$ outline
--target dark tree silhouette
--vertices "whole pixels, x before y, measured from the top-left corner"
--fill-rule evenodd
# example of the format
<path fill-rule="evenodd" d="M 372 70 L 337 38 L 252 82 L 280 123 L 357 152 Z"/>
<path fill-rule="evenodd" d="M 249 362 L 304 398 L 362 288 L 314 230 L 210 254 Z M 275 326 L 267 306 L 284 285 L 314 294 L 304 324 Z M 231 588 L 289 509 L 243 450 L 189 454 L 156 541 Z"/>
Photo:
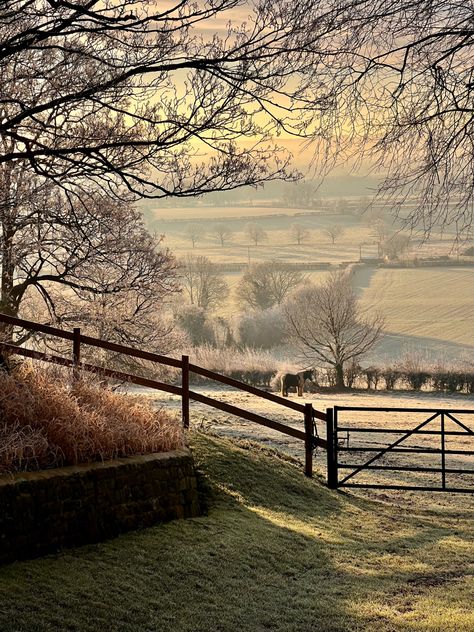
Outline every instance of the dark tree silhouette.
<path fill-rule="evenodd" d="M 334 9 L 329 11 L 308 0 L 290 5 L 284 0 L 265 0 L 247 5 L 242 20 L 230 12 L 240 4 L 237 0 L 172 0 L 166 4 L 133 0 L 42 0 L 5 0 L 0 7 L 0 137 L 4 140 L 0 163 L 23 159 L 37 173 L 62 183 L 80 178 L 92 179 L 110 192 L 118 183 L 137 196 L 187 196 L 264 182 L 274 178 L 293 178 L 288 154 L 271 139 L 280 133 L 311 139 L 318 131 L 320 114 L 327 107 L 312 96 L 320 52 L 318 42 L 332 30 Z M 218 17 L 226 24 L 231 16 L 235 21 L 209 37 L 205 32 L 215 31 Z M 251 143 L 239 144 L 240 139 L 251 139 Z"/>

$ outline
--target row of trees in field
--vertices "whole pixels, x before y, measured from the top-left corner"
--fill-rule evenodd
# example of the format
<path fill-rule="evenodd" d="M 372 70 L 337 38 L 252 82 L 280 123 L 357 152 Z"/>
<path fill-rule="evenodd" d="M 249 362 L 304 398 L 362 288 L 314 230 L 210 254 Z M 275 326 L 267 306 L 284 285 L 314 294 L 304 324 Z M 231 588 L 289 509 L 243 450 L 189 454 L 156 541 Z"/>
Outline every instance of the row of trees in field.
<path fill-rule="evenodd" d="M 185 238 L 189 240 L 193 248 L 202 240 L 209 235 L 215 239 L 222 247 L 232 242 L 236 232 L 228 225 L 223 223 L 219 223 L 212 227 L 211 231 L 207 231 L 203 225 L 198 223 L 192 223 L 187 226 L 184 232 Z M 243 231 L 244 236 L 254 247 L 268 241 L 268 233 L 260 224 L 251 222 L 245 225 Z M 311 237 L 311 231 L 303 225 L 298 223 L 293 223 L 288 230 L 288 234 L 292 241 L 297 245 L 301 245 L 310 241 Z M 345 233 L 343 225 L 334 224 L 322 229 L 322 233 L 334 244 L 337 238 L 341 237 Z"/>
<path fill-rule="evenodd" d="M 410 245 L 410 236 L 406 233 L 393 230 L 386 220 L 380 218 L 375 220 L 371 226 L 371 236 L 373 240 L 379 247 L 379 254 L 390 259 L 395 259 L 407 251 Z M 214 225 L 209 232 L 201 223 L 191 223 L 185 229 L 184 236 L 190 243 L 193 249 L 208 236 L 214 239 L 222 247 L 233 244 L 235 232 L 228 224 L 220 223 Z M 249 244 L 255 247 L 269 241 L 269 235 L 262 225 L 253 222 L 245 224 L 243 234 Z M 293 244 L 300 246 L 311 243 L 313 232 L 303 224 L 293 222 L 288 229 L 288 236 Z M 329 240 L 332 245 L 345 234 L 346 230 L 341 224 L 333 224 L 321 229 L 320 232 Z"/>

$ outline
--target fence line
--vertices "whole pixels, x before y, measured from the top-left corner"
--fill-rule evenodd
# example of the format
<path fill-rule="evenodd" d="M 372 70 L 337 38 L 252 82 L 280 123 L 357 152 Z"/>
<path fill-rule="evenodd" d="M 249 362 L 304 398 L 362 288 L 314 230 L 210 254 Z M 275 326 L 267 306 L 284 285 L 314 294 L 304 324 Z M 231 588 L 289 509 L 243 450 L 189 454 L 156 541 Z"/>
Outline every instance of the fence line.
<path fill-rule="evenodd" d="M 188 355 L 183 355 L 180 360 L 83 335 L 78 327 L 72 332 L 3 314 L 0 314 L 0 322 L 58 338 L 72 341 L 72 359 L 21 347 L 0 341 L 0 348 L 8 354 L 14 354 L 67 367 L 72 368 L 74 379 L 79 379 L 81 371 L 86 371 L 121 381 L 135 384 L 181 396 L 182 404 L 182 421 L 185 428 L 189 428 L 190 408 L 190 400 L 196 401 L 303 441 L 305 450 L 305 474 L 312 477 L 313 450 L 317 447 L 326 448 L 327 442 L 316 435 L 314 419 L 326 420 L 326 415 L 314 409 L 311 403 L 303 405 L 236 380 L 190 363 Z M 226 403 L 190 390 L 189 385 L 189 373 L 195 373 L 252 394 L 303 414 L 304 431 L 270 419 L 266 417 Z M 81 362 L 81 348 L 84 344 L 164 365 L 181 369 L 181 387 L 132 374 Z"/>

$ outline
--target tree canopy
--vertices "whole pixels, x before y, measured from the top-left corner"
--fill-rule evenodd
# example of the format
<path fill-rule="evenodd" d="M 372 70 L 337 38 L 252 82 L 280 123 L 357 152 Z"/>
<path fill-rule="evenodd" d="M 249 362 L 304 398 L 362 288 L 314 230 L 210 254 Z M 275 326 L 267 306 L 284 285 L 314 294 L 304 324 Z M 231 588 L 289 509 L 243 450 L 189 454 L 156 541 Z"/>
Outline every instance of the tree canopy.
<path fill-rule="evenodd" d="M 337 157 L 351 156 L 360 162 L 368 151 L 386 177 L 381 191 L 406 223 L 430 231 L 434 225 L 450 223 L 460 232 L 470 232 L 474 218 L 473 119 L 473 4 L 450 0 L 303 0 L 294 4 L 284 0 L 172 0 L 167 3 L 132 0 L 4 0 L 0 7 L 0 136 L 2 140 L 0 163 L 22 160 L 36 173 L 67 187 L 70 181 L 95 182 L 109 193 L 123 187 L 133 196 L 187 196 L 264 182 L 274 178 L 292 179 L 296 175 L 278 138 L 317 139 L 315 164 L 326 170 Z"/>
<path fill-rule="evenodd" d="M 108 188 L 124 185 L 132 194 L 147 196 L 189 195 L 259 183 L 275 177 L 292 177 L 288 154 L 272 139 L 282 133 L 303 137 L 314 134 L 321 106 L 312 97 L 312 81 L 320 54 L 313 40 L 331 28 L 331 19 L 322 17 L 321 8 L 308 0 L 290 6 L 283 0 L 242 3 L 238 0 L 178 0 L 165 3 L 131 0 L 8 0 L 0 6 L 0 78 L 2 85 L 0 135 L 6 141 L 0 162 L 23 159 L 39 174 L 61 181 L 86 177 Z M 231 19 L 227 27 L 208 36 L 216 27 L 216 18 Z M 240 144 L 241 139 L 250 139 L 251 143 Z"/>

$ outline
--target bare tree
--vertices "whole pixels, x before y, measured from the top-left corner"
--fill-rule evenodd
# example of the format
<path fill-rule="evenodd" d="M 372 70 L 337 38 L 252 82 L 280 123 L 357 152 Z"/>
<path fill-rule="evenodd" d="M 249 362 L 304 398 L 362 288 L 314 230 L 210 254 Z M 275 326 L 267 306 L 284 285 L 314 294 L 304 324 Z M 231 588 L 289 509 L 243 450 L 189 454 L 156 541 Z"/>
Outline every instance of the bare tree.
<path fill-rule="evenodd" d="M 271 140 L 280 132 L 300 138 L 313 138 L 318 132 L 320 114 L 327 106 L 311 98 L 320 51 L 316 42 L 333 30 L 333 17 L 309 0 L 289 6 L 287 2 L 265 0 L 249 5 L 240 19 L 235 0 L 204 1 L 172 0 L 164 6 L 160 3 L 131 0 L 91 0 L 75 2 L 68 0 L 4 0 L 0 7 L 0 79 L 3 91 L 0 100 L 0 137 L 7 141 L 0 158 L 0 163 L 22 159 L 36 172 L 57 180 L 81 178 L 92 179 L 109 190 L 117 181 L 135 195 L 163 197 L 193 195 L 295 176 L 289 165 L 289 154 Z M 219 19 L 227 24 L 230 14 L 234 21 L 215 33 Z M 238 144 L 240 138 L 252 139 L 250 143 Z"/>
<path fill-rule="evenodd" d="M 255 246 L 256 246 L 263 241 L 267 241 L 268 237 L 267 233 L 263 228 L 263 227 L 258 224 L 254 223 L 247 223 L 244 229 L 244 232 L 248 239 L 252 241 Z"/>
<path fill-rule="evenodd" d="M 128 204 L 119 203 L 98 193 L 83 194 L 81 198 L 68 196 L 51 182 L 26 172 L 22 164 L 8 163 L 0 166 L 0 224 L 1 312 L 15 316 L 24 315 L 34 308 L 34 315 L 48 322 L 82 324 L 92 333 L 97 331 L 92 312 L 98 315 L 98 308 L 122 315 L 122 325 L 114 328 L 112 339 L 133 342 L 140 329 L 150 343 L 159 339 L 153 333 L 153 326 L 147 328 L 146 323 L 155 320 L 167 298 L 178 291 L 175 259 L 161 244 L 161 238 L 153 236 L 145 229 L 140 214 Z M 2 333 L 5 340 L 21 342 L 23 338 L 14 336 L 11 327 L 4 326 Z"/>
<path fill-rule="evenodd" d="M 193 249 L 197 243 L 205 235 L 205 231 L 202 225 L 197 223 L 193 223 L 186 226 L 185 233 L 185 237 L 191 241 Z"/>
<path fill-rule="evenodd" d="M 332 243 L 333 244 L 334 244 L 337 238 L 341 237 L 344 232 L 344 229 L 341 225 L 335 224 L 328 227 L 323 231 L 325 235 L 331 239 Z"/>
<path fill-rule="evenodd" d="M 384 255 L 390 259 L 396 259 L 402 254 L 407 251 L 410 245 L 410 236 L 405 233 L 396 232 L 387 238 L 385 242 L 383 242 L 382 247 L 382 251 Z"/>
<path fill-rule="evenodd" d="M 385 218 L 378 217 L 373 220 L 372 226 L 372 234 L 375 238 L 381 250 L 382 244 L 384 242 L 388 239 L 391 233 L 391 229 L 388 223 Z"/>
<path fill-rule="evenodd" d="M 410 227 L 417 226 L 429 234 L 438 225 L 446 224 L 468 237 L 474 220 L 474 150 L 474 88 L 472 64 L 474 44 L 473 32 L 474 8 L 472 3 L 424 0 L 381 0 L 375 3 L 371 0 L 324 3 L 327 9 L 339 10 L 339 19 L 327 44 L 326 53 L 332 48 L 334 56 L 321 71 L 320 83 L 327 88 L 326 97 L 334 107 L 332 116 L 338 149 L 360 157 L 365 148 L 380 169 L 388 174 L 379 190 L 387 206 Z"/>
<path fill-rule="evenodd" d="M 306 286 L 297 291 L 284 305 L 284 312 L 286 317 L 289 337 L 302 356 L 311 362 L 322 362 L 335 368 L 337 388 L 344 388 L 344 367 L 346 363 L 356 360 L 372 349 L 381 337 L 384 320 L 379 313 L 369 314 L 361 309 L 355 294 L 351 287 L 349 278 L 343 273 L 335 273 L 320 286 Z"/>
<path fill-rule="evenodd" d="M 221 223 L 214 225 L 213 232 L 217 238 L 222 246 L 224 246 L 225 242 L 231 239 L 233 235 L 233 231 L 228 225 Z"/>
<path fill-rule="evenodd" d="M 290 234 L 292 238 L 299 245 L 308 240 L 310 236 L 310 231 L 306 228 L 300 224 L 295 223 L 290 226 Z"/>
<path fill-rule="evenodd" d="M 298 271 L 293 269 L 286 264 L 276 261 L 270 261 L 252 265 L 246 271 L 242 277 L 237 287 L 236 294 L 238 299 L 243 305 L 256 309 L 267 309 L 276 305 L 281 305 L 289 293 L 299 284 L 303 281 L 303 275 Z"/>
<path fill-rule="evenodd" d="M 229 293 L 229 289 L 227 284 L 210 259 L 204 256 L 197 256 L 189 255 L 184 259 L 181 270 L 181 278 L 184 291 L 190 303 L 206 311 L 210 311 L 215 309 L 225 301 Z"/>

